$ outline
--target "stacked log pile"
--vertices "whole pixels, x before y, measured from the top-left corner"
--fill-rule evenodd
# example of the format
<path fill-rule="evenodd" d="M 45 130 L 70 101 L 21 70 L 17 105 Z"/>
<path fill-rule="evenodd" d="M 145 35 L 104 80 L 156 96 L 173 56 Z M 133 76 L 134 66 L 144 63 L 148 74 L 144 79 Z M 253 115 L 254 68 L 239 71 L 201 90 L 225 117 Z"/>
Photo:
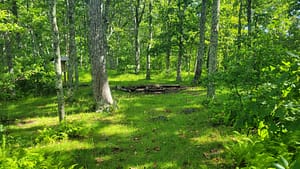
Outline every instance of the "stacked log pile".
<path fill-rule="evenodd" d="M 116 89 L 119 90 L 126 92 L 133 93 L 152 93 L 156 94 L 167 93 L 179 91 L 186 89 L 186 87 L 182 86 L 181 86 L 178 84 L 154 84 L 152 85 L 148 85 L 130 86 L 116 86 Z"/>

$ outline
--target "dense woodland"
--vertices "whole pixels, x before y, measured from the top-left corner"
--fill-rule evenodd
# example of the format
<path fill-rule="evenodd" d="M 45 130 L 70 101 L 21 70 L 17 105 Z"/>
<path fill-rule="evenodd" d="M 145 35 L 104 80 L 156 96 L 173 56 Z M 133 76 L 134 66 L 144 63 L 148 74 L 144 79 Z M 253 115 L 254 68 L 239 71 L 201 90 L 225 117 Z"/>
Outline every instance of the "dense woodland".
<path fill-rule="evenodd" d="M 136 0 L 54 0 L 44 1 L 22 0 L 0 0 L 0 113 L 0 141 L 2 145 L 0 149 L 0 168 L 47 168 L 51 166 L 55 168 L 212 168 L 275 168 L 279 169 L 300 168 L 300 0 Z M 56 164 L 59 155 L 44 152 L 37 155 L 27 150 L 43 143 L 50 137 L 52 143 L 58 143 L 66 137 L 74 139 L 106 139 L 92 136 L 94 131 L 85 125 L 80 128 L 78 124 L 70 121 L 75 113 L 85 113 L 87 117 L 91 117 L 85 112 L 99 114 L 100 122 L 90 122 L 106 124 L 109 118 L 120 118 L 115 114 L 121 114 L 123 106 L 129 106 L 128 110 L 143 112 L 150 110 L 158 98 L 165 113 L 179 111 L 192 116 L 196 121 L 190 125 L 189 130 L 194 131 L 204 121 L 212 128 L 226 128 L 228 140 L 212 146 L 211 150 L 192 150 L 193 154 L 201 151 L 200 163 L 196 156 L 173 165 L 166 162 L 178 159 L 166 159 L 164 163 L 160 163 L 159 158 L 154 162 L 146 158 L 136 158 L 141 161 L 125 163 L 126 159 L 117 159 L 119 164 L 93 154 L 95 165 L 88 161 L 73 161 L 66 155 L 62 156 L 62 163 Z M 13 133 L 20 121 L 35 117 L 32 113 L 17 115 L 16 110 L 9 107 L 16 107 L 27 99 L 37 98 L 49 102 L 48 98 L 55 98 L 50 101 L 55 107 L 50 111 L 59 117 L 58 124 L 45 125 L 44 131 L 40 129 L 33 144 L 25 135 L 26 144 L 21 144 Z M 166 101 L 169 94 L 144 96 L 134 93 L 125 93 L 117 90 L 125 86 L 141 85 L 146 86 L 152 84 L 163 84 L 171 86 L 184 86 L 186 93 L 180 91 Z M 151 116 L 151 122 L 157 121 L 161 127 L 173 120 L 171 115 L 160 115 L 156 117 Z M 135 108 L 133 103 L 125 101 L 131 97 L 142 103 L 150 97 L 154 98 L 142 108 Z M 178 102 L 179 108 L 171 106 L 184 97 L 197 107 L 180 110 L 191 105 Z M 125 153 L 126 148 L 112 147 L 112 154 Z M 157 153 L 163 152 L 161 145 L 148 150 Z M 87 109 L 73 110 L 73 104 Z M 207 112 L 205 116 L 200 116 L 202 110 L 199 106 L 203 107 Z M 139 143 L 143 134 L 139 134 L 134 141 Z M 86 102 L 80 102 L 81 96 L 85 96 Z M 149 134 L 157 129 L 149 128 Z M 122 125 L 129 124 L 128 118 Z M 47 117 L 46 113 L 39 117 Z M 195 93 L 190 96 L 187 92 Z"/>

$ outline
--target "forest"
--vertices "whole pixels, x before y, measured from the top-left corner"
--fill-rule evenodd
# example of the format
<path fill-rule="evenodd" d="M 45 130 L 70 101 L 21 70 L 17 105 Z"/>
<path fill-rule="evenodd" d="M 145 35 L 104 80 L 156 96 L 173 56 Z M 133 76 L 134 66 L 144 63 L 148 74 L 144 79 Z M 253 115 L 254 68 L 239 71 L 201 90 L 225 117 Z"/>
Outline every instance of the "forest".
<path fill-rule="evenodd" d="M 0 169 L 139 169 L 300 169 L 300 0 L 294 0 L 43 0 L 0 0 Z"/>

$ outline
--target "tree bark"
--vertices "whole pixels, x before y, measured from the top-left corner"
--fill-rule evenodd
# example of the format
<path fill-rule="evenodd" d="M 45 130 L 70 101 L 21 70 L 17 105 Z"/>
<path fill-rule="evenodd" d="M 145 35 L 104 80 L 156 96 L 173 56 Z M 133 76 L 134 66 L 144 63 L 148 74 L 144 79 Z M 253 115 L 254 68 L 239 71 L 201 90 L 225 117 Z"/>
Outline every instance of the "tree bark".
<path fill-rule="evenodd" d="M 105 4 L 104 0 L 89 0 L 89 22 L 90 20 L 89 31 L 90 54 L 92 65 L 92 80 L 93 92 L 95 103 L 95 110 L 98 112 L 103 110 L 107 106 L 113 104 L 113 101 L 107 75 L 106 68 L 106 56 L 107 52 L 106 47 L 106 31 L 105 33 L 106 28 L 105 24 L 107 24 L 105 20 L 106 16 L 105 9 Z"/>
<path fill-rule="evenodd" d="M 202 72 L 202 67 L 205 50 L 205 36 L 206 28 L 205 30 L 206 16 L 206 11 L 207 7 L 206 6 L 207 0 L 202 0 L 201 14 L 200 17 L 199 27 L 200 35 L 199 33 L 200 38 L 199 42 L 198 53 L 197 57 L 195 73 L 193 81 L 194 84 L 198 83 L 199 80 L 201 76 Z"/>
<path fill-rule="evenodd" d="M 167 45 L 166 46 L 166 74 L 169 75 L 170 73 L 170 62 L 171 50 L 172 44 L 171 46 L 172 41 L 171 43 L 172 34 L 170 30 L 171 28 L 171 21 L 170 16 L 169 16 L 171 12 L 170 11 L 171 0 L 168 0 L 168 5 L 167 16 L 166 27 L 166 31 L 167 35 L 166 40 Z"/>
<path fill-rule="evenodd" d="M 56 7 L 57 1 L 55 0 L 51 0 L 50 3 L 50 15 L 52 30 L 53 50 L 54 53 L 56 57 L 55 61 L 56 79 L 56 87 L 57 93 L 58 109 L 59 121 L 61 121 L 65 119 L 65 113 L 64 106 L 65 108 L 64 101 L 64 95 L 62 77 L 61 62 L 60 47 L 59 28 L 58 30 L 56 15 Z"/>
<path fill-rule="evenodd" d="M 149 0 L 149 19 L 148 23 L 149 35 L 149 40 L 147 50 L 146 67 L 146 80 L 150 80 L 151 78 L 151 62 L 150 64 L 151 55 L 152 41 L 153 37 L 152 20 L 152 0 Z"/>
<path fill-rule="evenodd" d="M 247 0 L 247 21 L 248 35 L 249 37 L 251 34 L 251 27 L 252 21 L 251 17 L 252 13 L 251 11 L 252 7 L 252 0 Z"/>
<path fill-rule="evenodd" d="M 182 63 L 182 59 L 184 51 L 182 50 L 184 50 L 183 45 L 183 31 L 184 15 L 184 10 L 186 9 L 181 9 L 181 0 L 178 0 L 178 13 L 179 21 L 178 30 L 179 34 L 178 41 L 178 45 L 179 49 L 178 54 L 177 71 L 176 81 L 180 82 L 181 80 L 182 82 L 181 71 Z"/>
<path fill-rule="evenodd" d="M 69 55 L 68 74 L 68 85 L 72 96 L 74 85 L 74 74 L 75 76 L 75 86 L 77 89 L 78 85 L 78 70 L 75 69 L 78 69 L 77 60 L 77 53 L 75 37 L 76 36 L 75 25 L 75 0 L 67 0 L 69 1 L 68 6 L 68 10 L 69 34 L 69 51 L 68 57 Z"/>
<path fill-rule="evenodd" d="M 218 41 L 219 18 L 220 8 L 220 0 L 213 0 L 212 11 L 212 19 L 211 28 L 210 47 L 209 53 L 208 68 L 208 74 L 209 80 L 207 88 L 207 94 L 208 98 L 213 98 L 215 95 L 215 82 L 214 77 L 213 77 L 216 71 L 217 63 L 217 59 Z"/>
<path fill-rule="evenodd" d="M 242 32 L 241 34 L 242 28 L 242 22 L 243 6 L 243 0 L 240 0 L 240 4 L 238 18 L 238 37 L 237 41 L 238 45 L 237 43 L 238 51 L 241 47 L 241 42 Z"/>
<path fill-rule="evenodd" d="M 140 0 L 136 0 L 136 2 L 134 8 L 135 12 L 134 23 L 134 36 L 135 54 L 135 73 L 138 74 L 140 70 L 140 46 L 139 33 L 139 29 L 142 18 L 144 13 L 145 5 L 143 7 L 141 13 L 140 10 Z"/>

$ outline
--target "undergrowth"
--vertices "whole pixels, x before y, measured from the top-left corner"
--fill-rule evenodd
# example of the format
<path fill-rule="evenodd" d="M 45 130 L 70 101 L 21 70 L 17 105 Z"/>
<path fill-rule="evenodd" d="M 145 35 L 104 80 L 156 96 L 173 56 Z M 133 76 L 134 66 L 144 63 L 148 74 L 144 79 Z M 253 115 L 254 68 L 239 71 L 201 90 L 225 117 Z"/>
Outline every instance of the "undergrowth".
<path fill-rule="evenodd" d="M 231 101 L 230 89 L 224 87 L 222 91 L 218 91 L 217 97 L 213 100 L 207 100 L 205 89 L 198 87 L 191 87 L 178 93 L 160 94 L 138 94 L 121 92 L 113 88 L 118 85 L 125 85 L 147 84 L 142 75 L 118 75 L 113 71 L 111 78 L 112 93 L 118 104 L 117 110 L 95 114 L 92 110 L 92 98 L 91 87 L 87 85 L 80 86 L 78 91 L 74 92 L 74 97 L 66 100 L 67 120 L 59 124 L 56 116 L 55 97 L 39 97 L 33 98 L 29 96 L 13 102 L 1 104 L 1 116 L 5 118 L 5 126 L 0 127 L 1 147 L 0 167 L 8 169 L 13 168 L 135 168 L 139 169 L 150 168 L 196 168 L 217 168 L 259 168 L 294 169 L 299 168 L 299 134 L 297 125 L 289 125 L 289 132 L 281 132 L 279 137 L 268 134 L 266 122 L 256 127 L 251 126 L 245 130 L 240 130 L 235 127 L 231 114 L 227 112 L 229 107 L 240 106 Z M 159 80 L 161 75 L 157 75 L 148 83 L 173 83 L 172 79 Z M 89 76 L 84 76 L 84 82 L 89 82 Z"/>

